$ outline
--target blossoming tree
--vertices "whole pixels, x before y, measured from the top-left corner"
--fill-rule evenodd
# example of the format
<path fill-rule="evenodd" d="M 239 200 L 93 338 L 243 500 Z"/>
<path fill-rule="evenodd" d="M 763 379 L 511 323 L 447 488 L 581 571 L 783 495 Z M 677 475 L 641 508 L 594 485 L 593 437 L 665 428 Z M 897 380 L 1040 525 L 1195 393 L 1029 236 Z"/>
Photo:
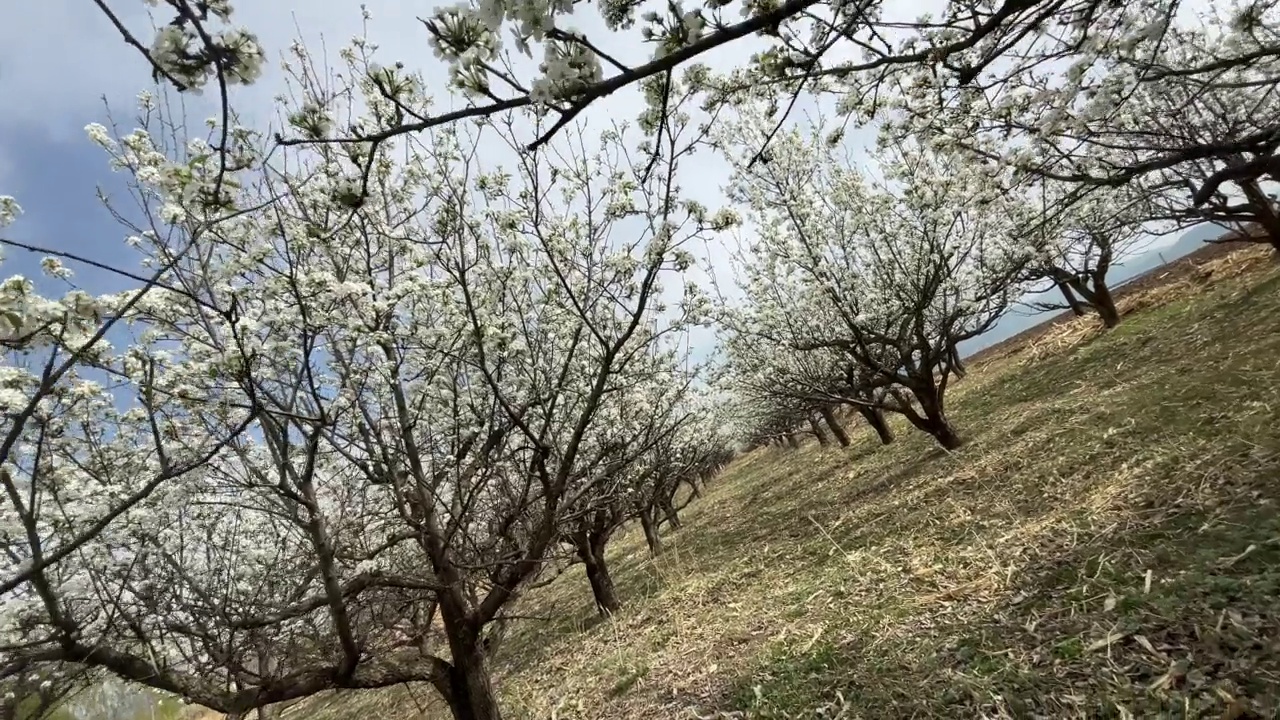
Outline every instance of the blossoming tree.
<path fill-rule="evenodd" d="M 3 459 L 10 496 L 51 494 L 42 520 L 20 503 L 3 536 L 19 553 L 8 571 L 4 644 L 25 661 L 69 661 L 97 667 L 233 715 L 326 690 L 430 682 L 460 720 L 487 720 L 501 716 L 488 672 L 488 632 L 540 570 L 588 497 L 606 497 L 605 465 L 625 469 L 635 460 L 617 442 L 643 407 L 665 423 L 676 408 L 656 380 L 674 376 L 681 336 L 706 316 L 707 303 L 693 284 L 669 282 L 692 261 L 686 247 L 733 221 L 680 197 L 681 128 L 668 119 L 660 138 L 638 145 L 624 126 L 594 137 L 580 130 L 506 165 L 482 162 L 476 148 L 500 143 L 517 151 L 516 125 L 485 123 L 377 145 L 325 143 L 267 156 L 263 137 L 213 121 L 213 138 L 166 149 L 163 119 L 146 106 L 152 125 L 118 138 L 96 127 L 90 133 L 130 177 L 149 222 L 132 240 L 163 273 L 163 284 L 115 311 L 131 323 L 138 338 L 108 369 L 139 400 L 118 411 L 104 389 L 69 386 L 64 403 L 81 403 L 79 415 L 50 404 Z M 427 106 L 420 79 L 347 51 L 349 86 L 334 89 L 298 69 L 299 102 L 284 113 L 292 127 L 318 138 L 345 113 L 353 125 L 375 125 L 409 104 Z M 104 531 L 41 555 L 47 538 L 98 520 L 114 484 L 90 481 L 105 473 L 111 478 L 176 477 L 108 520 Z M 79 419 L 89 412 L 122 419 L 114 425 Z M 68 472 L 74 496 L 52 472 Z M 40 382 L 16 390 L 24 403 Z"/>
<path fill-rule="evenodd" d="M 917 146 L 886 146 L 879 158 L 885 177 L 875 180 L 849 166 L 818 132 L 786 131 L 773 137 L 767 162 L 752 162 L 761 139 L 773 130 L 765 114 L 743 113 L 741 121 L 727 125 L 720 139 L 737 160 L 734 193 L 751 207 L 759 231 L 745 291 L 769 333 L 785 333 L 780 344 L 793 352 L 836 351 L 867 371 L 863 379 L 871 388 L 885 388 L 886 408 L 900 413 L 948 449 L 962 443 L 946 416 L 943 397 L 959 360 L 957 345 L 989 328 L 1021 292 L 1017 278 L 1032 254 L 1020 234 L 1029 211 L 987 168 Z"/>
<path fill-rule="evenodd" d="M 1144 249 L 1162 228 L 1160 223 L 1148 219 L 1158 213 L 1145 190 L 1137 186 L 1098 189 L 1082 198 L 1061 197 L 1073 192 L 1056 182 L 1034 185 L 1028 192 L 1028 205 L 1040 205 L 1040 215 L 1027 231 L 1039 236 L 1033 243 L 1037 245 L 1035 258 L 1028 263 L 1024 279 L 1041 292 L 1056 287 L 1066 299 L 1066 305 L 1037 299 L 1032 305 L 1043 310 L 1071 309 L 1079 314 L 1091 308 L 1107 328 L 1119 325 L 1121 317 L 1111 292 L 1109 277 L 1115 266 Z"/>
<path fill-rule="evenodd" d="M 724 308 L 719 316 L 725 353 L 722 384 L 741 403 L 756 406 L 755 434 L 760 441 L 782 437 L 789 443 L 797 425 L 808 424 L 813 435 L 821 442 L 826 435 L 812 415 L 818 415 L 839 444 L 849 446 L 852 442 L 834 410 L 842 406 L 857 412 L 877 434 L 884 445 L 895 439 L 883 412 L 893 404 L 890 384 L 848 353 L 833 347 L 808 347 L 803 336 L 806 331 L 792 322 L 796 305 L 786 286 L 772 285 L 766 278 L 752 283 L 753 292 L 745 306 Z"/>
<path fill-rule="evenodd" d="M 965 83 L 922 64 L 908 68 L 888 87 L 853 80 L 859 109 L 888 119 L 884 129 L 895 137 L 924 137 L 951 150 L 958 148 L 1041 177 L 1086 186 L 1115 186 L 1137 181 L 1167 207 L 1166 217 L 1185 220 L 1219 219 L 1253 222 L 1264 228 L 1273 221 L 1274 204 L 1255 187 L 1276 171 L 1274 110 L 1278 60 L 1274 39 L 1280 18 L 1273 3 L 1209 3 L 1192 6 L 1154 1 L 1103 6 L 1071 3 L 978 63 L 965 63 L 973 69 Z"/>
<path fill-rule="evenodd" d="M 117 583 L 101 584 L 103 567 L 132 572 L 126 553 L 131 526 L 144 520 L 152 503 L 171 501 L 197 480 L 198 470 L 247 428 L 255 412 L 251 404 L 236 404 L 216 387 L 200 398 L 187 395 L 180 383 L 193 361 L 174 357 L 152 335 L 129 333 L 120 319 L 138 312 L 153 291 L 166 286 L 173 259 L 191 251 L 192 243 L 177 243 L 144 274 L 131 276 L 140 284 L 138 290 L 99 298 L 75 288 L 58 300 L 42 296 L 31 278 L 11 276 L 0 287 L 0 346 L 5 354 L 0 370 L 0 413 L 5 418 L 0 448 L 0 648 L 0 684 L 12 684 L 70 660 L 110 666 L 121 659 L 112 650 L 95 645 L 93 638 L 120 619 L 104 600 L 117 597 Z M 73 274 L 54 256 L 43 261 L 44 272 L 57 281 L 69 281 Z M 0 197 L 0 227 L 19 212 L 15 201 Z M 193 409 L 206 402 L 219 409 L 216 424 Z M 58 683 L 51 679 L 49 688 L 37 688 L 37 697 L 56 700 Z M 27 250 L 29 244 L 4 236 L 3 244 Z"/>

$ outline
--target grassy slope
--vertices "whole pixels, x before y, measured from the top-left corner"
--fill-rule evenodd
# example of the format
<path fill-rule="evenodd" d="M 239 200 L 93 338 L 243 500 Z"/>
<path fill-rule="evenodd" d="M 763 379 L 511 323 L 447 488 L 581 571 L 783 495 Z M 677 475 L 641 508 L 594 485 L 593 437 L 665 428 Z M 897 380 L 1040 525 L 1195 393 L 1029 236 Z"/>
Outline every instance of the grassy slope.
<path fill-rule="evenodd" d="M 879 448 L 868 430 L 858 428 L 852 449 L 763 450 L 739 459 L 689 508 L 664 557 L 650 561 L 636 530 L 619 537 L 609 557 L 627 607 L 609 622 L 595 623 L 587 582 L 575 571 L 527 599 L 520 613 L 551 618 L 521 622 L 503 647 L 497 668 L 508 714 L 515 718 L 844 717 L 1219 717 L 1234 697 L 1274 711 L 1280 704 L 1280 429 L 1280 275 L 1259 250 L 1220 264 L 1208 287 L 1180 285 L 1131 298 L 1142 307 L 1110 334 L 1076 322 L 1016 352 L 983 362 L 951 394 L 954 419 L 971 442 L 955 455 L 936 450 L 920 435 L 899 426 L 899 443 Z M 424 688 L 345 697 L 296 709 L 289 717 L 323 720 L 379 711 L 386 718 L 447 718 Z"/>

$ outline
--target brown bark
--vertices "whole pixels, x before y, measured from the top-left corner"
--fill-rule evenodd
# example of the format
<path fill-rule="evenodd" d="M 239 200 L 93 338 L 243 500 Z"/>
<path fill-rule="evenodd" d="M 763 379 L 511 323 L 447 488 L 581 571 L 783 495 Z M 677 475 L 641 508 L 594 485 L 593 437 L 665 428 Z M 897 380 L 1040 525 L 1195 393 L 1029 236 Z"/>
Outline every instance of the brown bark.
<path fill-rule="evenodd" d="M 1086 315 L 1086 311 L 1085 307 L 1076 296 L 1071 287 L 1068 283 L 1059 281 L 1057 285 L 1061 291 L 1065 298 L 1069 308 L 1075 316 L 1080 317 Z"/>
<path fill-rule="evenodd" d="M 639 517 L 648 547 L 652 556 L 658 556 L 662 551 L 662 541 L 653 519 L 651 510 L 646 509 L 639 512 Z"/>
<path fill-rule="evenodd" d="M 477 641 L 460 656 L 455 655 L 448 683 L 449 690 L 444 694 L 454 720 L 501 720 L 501 713 L 487 668 L 487 661 Z"/>
<path fill-rule="evenodd" d="M 894 441 L 894 437 L 891 429 L 881 409 L 862 406 L 858 406 L 858 411 L 875 431 L 882 444 L 888 445 Z"/>
<path fill-rule="evenodd" d="M 660 508 L 666 521 L 671 525 L 673 529 L 680 529 L 681 525 L 677 510 L 671 502 L 667 501 L 660 504 Z"/>
<path fill-rule="evenodd" d="M 1280 220 L 1270 199 L 1255 179 L 1238 183 L 1255 212 L 1255 222 L 1265 232 L 1267 241 L 1277 253 L 1280 253 Z"/>
<path fill-rule="evenodd" d="M 964 442 L 954 429 L 944 412 L 942 399 L 936 387 L 912 388 L 912 392 L 921 408 L 921 412 L 917 413 L 910 408 L 904 413 L 910 422 L 916 427 L 932 436 L 944 449 L 951 450 L 959 448 Z"/>
<path fill-rule="evenodd" d="M 820 446 L 828 446 L 831 442 L 813 414 L 808 414 L 807 419 L 812 432 L 816 438 Z"/>
<path fill-rule="evenodd" d="M 962 379 L 967 375 L 967 368 L 960 356 L 958 349 L 952 348 L 950 362 L 951 369 L 956 375 L 958 377 Z"/>
<path fill-rule="evenodd" d="M 575 539 L 578 555 L 584 564 L 597 608 L 601 615 L 608 616 L 618 611 L 621 607 L 614 583 L 608 568 L 604 552 L 607 541 L 607 536 L 588 537 L 584 534 Z"/>
<path fill-rule="evenodd" d="M 448 705 L 454 720 L 501 720 L 501 713 L 488 670 L 482 634 L 483 624 L 469 608 L 460 587 L 455 585 L 439 591 L 439 607 L 451 656 L 447 672 L 433 683 Z"/>
<path fill-rule="evenodd" d="M 1093 296 L 1091 302 L 1106 328 L 1114 328 L 1120 324 L 1121 316 L 1111 292 L 1103 280 L 1096 277 L 1094 281 Z"/>
<path fill-rule="evenodd" d="M 838 420 L 830 407 L 823 407 L 820 411 L 821 416 L 829 428 L 839 444 L 843 447 L 847 447 L 851 445 L 851 440 L 848 434 Z"/>
<path fill-rule="evenodd" d="M 1104 273 L 1098 272 L 1093 274 L 1089 286 L 1080 280 L 1076 280 L 1073 285 L 1075 290 L 1093 310 L 1097 312 L 1105 327 L 1114 328 L 1120 323 L 1121 317 L 1110 290 L 1105 281 Z"/>

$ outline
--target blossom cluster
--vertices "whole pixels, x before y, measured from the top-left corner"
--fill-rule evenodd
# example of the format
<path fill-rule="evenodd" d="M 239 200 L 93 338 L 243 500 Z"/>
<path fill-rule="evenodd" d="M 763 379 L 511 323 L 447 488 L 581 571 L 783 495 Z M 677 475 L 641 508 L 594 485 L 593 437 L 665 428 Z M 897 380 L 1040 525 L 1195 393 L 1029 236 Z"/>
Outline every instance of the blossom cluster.
<path fill-rule="evenodd" d="M 222 86 L 252 84 L 262 75 L 265 53 L 255 34 L 244 28 L 231 25 L 233 9 L 229 0 L 143 0 L 151 7 L 163 6 L 176 12 L 176 17 L 159 27 L 149 49 L 149 57 L 156 69 L 157 75 L 163 75 L 184 90 L 198 93 L 212 81 Z"/>
<path fill-rule="evenodd" d="M 635 513 L 658 486 L 702 466 L 728 440 L 708 426 L 711 409 L 697 397 L 687 335 L 708 322 L 710 300 L 686 275 L 701 245 L 737 219 L 686 199 L 678 181 L 685 154 L 632 156 L 635 143 L 626 127 L 526 154 L 508 166 L 481 165 L 475 147 L 519 142 L 501 127 L 445 128 L 421 138 L 371 147 L 323 144 L 276 152 L 244 128 L 228 128 L 229 148 L 182 138 L 145 96 L 142 127 L 123 134 L 95 124 L 85 129 L 150 213 L 145 228 L 128 238 L 155 279 L 130 293 L 104 298 L 40 299 L 24 278 L 7 281 L 0 298 L 19 331 L 45 333 L 45 348 L 15 342 L 1 382 L 6 414 L 36 411 L 14 423 L 0 481 L 24 502 L 0 510 L 0 644 L 83 660 L 88 646 L 126 655 L 148 671 L 129 678 L 169 688 L 211 707 L 234 709 L 261 699 L 252 689 L 310 672 L 337 678 L 328 662 L 375 663 L 405 634 L 439 632 L 430 617 L 442 606 L 445 631 L 475 635 L 554 553 L 562 533 L 584 507 L 613 506 Z M 421 86 L 350 51 L 345 97 L 360 97 L 360 124 L 399 107 L 383 90 L 394 83 L 403 102 L 428 105 Z M 323 136 L 341 109 L 298 69 L 299 100 L 282 111 L 291 123 Z M 75 353 L 79 334 L 110 331 L 49 387 L 35 371 L 46 353 Z"/>

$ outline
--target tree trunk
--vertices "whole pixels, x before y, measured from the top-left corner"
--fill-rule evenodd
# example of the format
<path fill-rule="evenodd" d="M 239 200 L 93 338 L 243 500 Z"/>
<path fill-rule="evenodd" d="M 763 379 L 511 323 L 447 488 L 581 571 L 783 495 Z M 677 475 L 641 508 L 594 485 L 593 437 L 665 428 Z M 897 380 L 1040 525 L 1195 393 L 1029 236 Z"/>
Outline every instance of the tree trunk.
<path fill-rule="evenodd" d="M 264 634 L 257 639 L 257 670 L 262 676 L 269 677 L 275 674 L 277 664 L 272 653 L 273 645 L 270 639 Z M 278 720 L 282 715 L 283 705 L 278 704 L 258 708 L 256 712 L 257 720 Z"/>
<path fill-rule="evenodd" d="M 456 582 L 442 588 L 437 594 L 438 607 L 450 654 L 447 673 L 432 683 L 449 707 L 454 720 L 501 720 L 501 713 L 488 670 L 483 633 L 485 624 L 468 606 L 468 599 L 460 585 Z M 457 578 L 457 570 L 446 563 L 441 569 L 445 578 Z"/>
<path fill-rule="evenodd" d="M 830 407 L 823 407 L 820 411 L 821 416 L 829 428 L 839 444 L 843 447 L 847 447 L 851 445 L 851 440 L 848 434 L 838 420 Z"/>
<path fill-rule="evenodd" d="M 693 478 L 686 481 L 691 490 L 691 495 L 693 499 L 701 498 L 701 491 L 699 487 L 697 478 Z"/>
<path fill-rule="evenodd" d="M 1085 307 L 1075 295 L 1068 283 L 1064 282 L 1058 282 L 1057 284 L 1067 302 L 1068 306 L 1075 316 L 1080 317 L 1086 315 Z"/>
<path fill-rule="evenodd" d="M 1121 316 L 1110 290 L 1102 278 L 1093 278 L 1093 296 L 1091 302 L 1106 328 L 1114 328 L 1121 322 Z"/>
<path fill-rule="evenodd" d="M 1268 242 L 1276 252 L 1280 254 L 1280 217 L 1270 199 L 1262 189 L 1255 179 L 1238 183 L 1250 204 L 1254 207 L 1256 223 L 1263 229 L 1266 234 Z"/>
<path fill-rule="evenodd" d="M 950 360 L 951 370 L 955 373 L 958 378 L 963 379 L 967 373 L 967 369 L 957 349 L 953 348 L 951 351 L 951 356 Z"/>
<path fill-rule="evenodd" d="M 809 414 L 807 418 L 808 423 L 820 446 L 828 446 L 830 441 L 826 433 L 813 415 Z"/>
<path fill-rule="evenodd" d="M 863 406 L 858 406 L 858 411 L 875 431 L 882 443 L 886 445 L 892 443 L 894 439 L 892 431 L 881 409 Z"/>
<path fill-rule="evenodd" d="M 794 433 L 787 433 L 785 437 L 788 444 L 790 448 L 794 449 L 798 449 L 800 447 L 800 443 Z"/>
<path fill-rule="evenodd" d="M 608 537 L 600 537 L 594 538 L 580 537 L 574 540 L 579 558 L 583 561 L 598 611 L 606 617 L 618 611 L 622 607 L 606 562 L 604 550 Z"/>
<path fill-rule="evenodd" d="M 652 556 L 656 556 L 660 554 L 662 550 L 662 541 L 653 519 L 651 510 L 646 509 L 639 512 L 639 517 L 648 547 Z"/>
<path fill-rule="evenodd" d="M 950 423 L 944 412 L 942 399 L 936 387 L 930 386 L 911 389 L 921 407 L 922 414 L 917 414 L 908 407 L 906 415 L 913 425 L 934 437 L 943 448 L 951 451 L 958 448 L 964 443 Z"/>
<path fill-rule="evenodd" d="M 677 511 L 670 501 L 661 503 L 661 509 L 665 519 L 672 527 L 677 530 L 681 528 L 681 523 Z"/>
<path fill-rule="evenodd" d="M 501 720 L 501 713 L 488 671 L 485 657 L 477 642 L 473 642 L 469 648 L 460 653 L 455 649 L 449 680 L 449 690 L 446 697 L 452 716 L 456 720 Z"/>

